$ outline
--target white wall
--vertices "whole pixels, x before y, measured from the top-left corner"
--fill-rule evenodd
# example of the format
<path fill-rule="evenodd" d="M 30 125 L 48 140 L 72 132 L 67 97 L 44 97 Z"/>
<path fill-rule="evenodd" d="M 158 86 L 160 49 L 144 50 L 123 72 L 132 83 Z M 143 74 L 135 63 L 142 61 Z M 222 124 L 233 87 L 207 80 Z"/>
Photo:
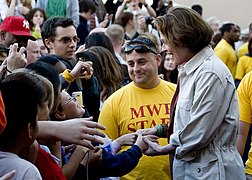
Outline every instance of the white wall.
<path fill-rule="evenodd" d="M 190 7 L 194 4 L 200 4 L 203 8 L 203 18 L 206 19 L 211 16 L 216 16 L 219 20 L 224 21 L 229 21 L 234 23 L 238 25 L 243 29 L 248 27 L 248 26 L 252 21 L 252 0 L 200 0 L 173 0 L 174 3 L 182 4 Z"/>

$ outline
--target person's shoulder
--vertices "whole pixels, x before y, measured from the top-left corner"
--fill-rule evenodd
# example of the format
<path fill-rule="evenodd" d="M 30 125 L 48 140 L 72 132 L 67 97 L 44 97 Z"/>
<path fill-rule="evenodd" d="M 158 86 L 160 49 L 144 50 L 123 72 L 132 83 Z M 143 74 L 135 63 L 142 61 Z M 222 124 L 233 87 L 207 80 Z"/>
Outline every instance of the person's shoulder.
<path fill-rule="evenodd" d="M 247 42 L 245 43 L 240 47 L 239 46 L 238 52 L 241 51 L 249 49 L 248 48 L 248 44 L 250 43 Z"/>
<path fill-rule="evenodd" d="M 248 73 L 243 77 L 243 78 L 241 82 L 238 87 L 239 90 L 239 87 L 246 86 L 247 87 L 251 87 L 252 89 L 252 71 Z"/>
<path fill-rule="evenodd" d="M 133 82 L 130 82 L 130 83 L 122 87 L 109 96 L 107 100 L 105 101 L 109 101 L 122 98 L 123 96 L 128 94 L 132 89 L 133 87 L 134 89 L 133 84 Z"/>
<path fill-rule="evenodd" d="M 178 85 L 171 82 L 163 80 L 161 80 L 161 86 L 163 83 L 164 86 L 170 89 L 174 89 L 175 90 L 177 86 Z"/>

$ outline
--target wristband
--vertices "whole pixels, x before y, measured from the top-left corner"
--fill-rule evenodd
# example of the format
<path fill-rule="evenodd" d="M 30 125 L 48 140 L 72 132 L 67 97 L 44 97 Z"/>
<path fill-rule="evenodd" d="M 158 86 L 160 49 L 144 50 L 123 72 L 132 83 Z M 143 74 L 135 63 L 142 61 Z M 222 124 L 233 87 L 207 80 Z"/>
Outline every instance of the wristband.
<path fill-rule="evenodd" d="M 163 135 L 163 127 L 160 123 L 159 125 L 155 126 L 156 131 L 155 135 L 159 137 L 162 137 Z"/>

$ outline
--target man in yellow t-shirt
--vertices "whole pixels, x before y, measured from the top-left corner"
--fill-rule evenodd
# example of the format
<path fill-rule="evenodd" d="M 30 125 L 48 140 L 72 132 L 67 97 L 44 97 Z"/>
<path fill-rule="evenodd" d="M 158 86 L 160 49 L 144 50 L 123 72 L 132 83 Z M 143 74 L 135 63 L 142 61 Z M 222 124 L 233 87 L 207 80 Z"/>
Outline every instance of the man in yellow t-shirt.
<path fill-rule="evenodd" d="M 240 84 L 237 89 L 239 106 L 240 116 L 240 125 L 238 137 L 237 142 L 237 148 L 240 154 L 243 155 L 244 150 L 246 142 L 250 127 L 252 123 L 252 76 L 252 72 L 250 72 L 243 78 Z M 245 172 L 246 172 L 248 179 L 252 179 L 252 149 L 250 148 L 248 155 L 248 159 L 246 162 Z"/>
<path fill-rule="evenodd" d="M 243 56 L 248 53 L 249 53 L 248 50 L 248 48 L 249 42 L 244 43 L 240 48 L 239 48 L 237 53 L 238 59 L 238 60 Z M 252 37 L 252 23 L 250 23 L 249 28 L 249 41 Z"/>
<path fill-rule="evenodd" d="M 130 77 L 133 81 L 110 96 L 105 102 L 101 111 L 98 122 L 106 126 L 105 132 L 111 139 L 115 139 L 127 133 L 135 132 L 139 129 L 141 129 L 153 127 L 159 124 L 164 124 L 169 122 L 170 104 L 176 88 L 174 84 L 161 80 L 158 75 L 158 67 L 160 64 L 160 56 L 157 52 L 157 47 L 149 38 L 140 37 L 130 41 L 125 47 L 126 59 Z M 170 172 L 168 156 L 163 156 L 149 157 L 144 155 L 140 160 L 136 168 L 131 172 L 120 179 L 141 180 L 166 180 L 170 179 Z M 160 144 L 165 145 L 167 144 L 167 139 L 162 137 L 159 141 Z M 125 147 L 123 151 L 129 147 Z"/>
<path fill-rule="evenodd" d="M 236 68 L 237 64 L 237 60 L 234 43 L 238 41 L 240 36 L 240 28 L 236 25 L 232 23 L 226 23 L 228 24 L 224 24 L 220 30 L 223 37 L 221 41 L 217 44 L 214 50 L 215 54 L 224 62 L 229 69 L 234 79 L 235 77 Z"/>

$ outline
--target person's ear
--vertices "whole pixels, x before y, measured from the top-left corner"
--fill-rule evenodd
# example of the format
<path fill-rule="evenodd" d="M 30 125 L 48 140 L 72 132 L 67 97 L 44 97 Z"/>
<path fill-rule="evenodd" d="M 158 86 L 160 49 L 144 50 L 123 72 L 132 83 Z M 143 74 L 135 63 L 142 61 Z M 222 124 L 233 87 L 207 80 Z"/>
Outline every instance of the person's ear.
<path fill-rule="evenodd" d="M 44 41 L 44 45 L 50 49 L 52 49 L 52 41 L 49 39 L 45 39 Z"/>
<path fill-rule="evenodd" d="M 5 40 L 6 32 L 5 31 L 1 31 L 0 33 L 0 37 L 3 42 Z"/>
<path fill-rule="evenodd" d="M 161 55 L 159 54 L 157 54 L 156 59 L 158 67 L 160 66 L 161 62 Z"/>
<path fill-rule="evenodd" d="M 32 124 L 31 126 L 31 123 L 28 123 L 27 127 L 27 131 L 29 140 L 33 140 L 32 141 L 36 138 L 37 134 L 38 133 L 34 131 L 36 131 L 36 126 L 35 128 Z"/>
<path fill-rule="evenodd" d="M 125 39 L 123 39 L 121 43 L 121 45 L 122 47 L 125 43 Z"/>
<path fill-rule="evenodd" d="M 57 111 L 55 114 L 55 118 L 58 120 L 65 120 L 66 119 L 66 115 L 62 112 Z"/>

